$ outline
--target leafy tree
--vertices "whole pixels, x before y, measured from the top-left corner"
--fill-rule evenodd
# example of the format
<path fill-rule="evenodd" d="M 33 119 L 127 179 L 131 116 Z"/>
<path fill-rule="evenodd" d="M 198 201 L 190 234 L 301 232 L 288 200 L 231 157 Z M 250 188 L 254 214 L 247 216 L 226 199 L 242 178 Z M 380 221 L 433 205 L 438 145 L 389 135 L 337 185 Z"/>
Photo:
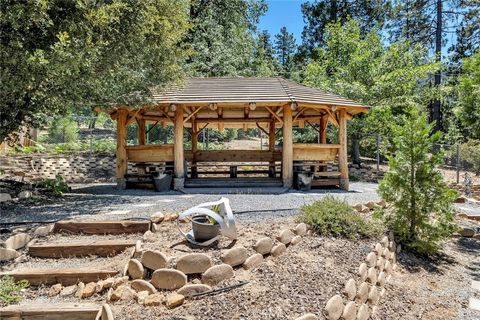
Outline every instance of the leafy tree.
<path fill-rule="evenodd" d="M 306 2 L 301 5 L 302 14 L 306 23 L 302 33 L 302 51 L 306 51 L 305 54 L 309 56 L 316 53 L 314 49 L 325 44 L 325 30 L 328 24 L 334 22 L 345 22 L 350 18 L 357 20 L 363 33 L 370 31 L 375 26 L 382 26 L 389 11 L 390 7 L 390 0 L 367 1 L 351 0 L 316 0 L 312 2 Z"/>
<path fill-rule="evenodd" d="M 251 74 L 250 63 L 255 43 L 253 35 L 260 17 L 267 9 L 266 3 L 262 0 L 213 0 L 209 1 L 199 0 L 191 0 L 190 5 L 190 19 L 192 27 L 185 41 L 191 48 L 192 54 L 187 63 L 187 69 L 190 74 L 196 76 L 234 76 Z"/>
<path fill-rule="evenodd" d="M 6 0 L 1 2 L 0 13 L 0 72 L 2 83 L 0 89 L 1 115 L 0 141 L 23 124 L 37 126 L 43 123 L 47 116 L 63 112 L 69 107 L 88 106 L 109 106 L 113 104 L 133 105 L 148 100 L 150 88 L 177 79 L 181 76 L 184 49 L 178 45 L 187 28 L 187 12 L 186 1 L 153 0 L 140 1 L 128 0 L 94 1 L 28 0 L 24 1 Z"/>
<path fill-rule="evenodd" d="M 48 138 L 49 142 L 56 143 L 67 143 L 76 142 L 78 138 L 78 125 L 71 117 L 65 116 L 63 117 L 56 117 L 50 124 L 48 131 Z"/>
<path fill-rule="evenodd" d="M 458 117 L 462 122 L 466 129 L 466 133 L 472 138 L 480 139 L 480 51 L 479 51 L 471 57 L 463 60 L 463 73 L 459 78 L 459 82 L 457 87 L 458 93 L 458 98 L 457 105 L 455 112 Z"/>
<path fill-rule="evenodd" d="M 397 122 L 397 116 L 403 114 L 411 109 L 422 109 L 435 94 L 430 87 L 423 85 L 429 74 L 435 71 L 438 66 L 426 58 L 427 52 L 419 46 L 411 48 L 409 42 L 399 42 L 385 46 L 380 32 L 375 29 L 363 35 L 359 23 L 354 20 L 350 20 L 342 25 L 338 23 L 330 24 L 325 31 L 325 44 L 323 48 L 317 49 L 316 58 L 306 66 L 304 82 L 308 85 L 332 92 L 363 103 L 373 107 L 367 115 L 356 116 L 350 121 L 348 133 L 353 140 L 354 162 L 359 162 L 358 144 L 361 135 L 376 133 L 383 135 L 388 135 L 389 122 Z"/>
<path fill-rule="evenodd" d="M 293 56 L 296 50 L 296 46 L 295 39 L 293 33 L 289 33 L 286 27 L 282 27 L 277 35 L 275 35 L 275 48 L 277 59 L 282 67 L 284 73 L 288 75 L 292 69 L 293 65 Z"/>
<path fill-rule="evenodd" d="M 389 169 L 379 186 L 379 191 L 382 198 L 393 204 L 393 211 L 389 213 L 384 213 L 386 221 L 405 245 L 413 249 L 423 253 L 435 252 L 438 248 L 441 241 L 453 233 L 456 228 L 453 222 L 454 214 L 452 207 L 453 201 L 456 197 L 456 192 L 448 188 L 438 167 L 443 163 L 443 152 L 432 152 L 434 145 L 442 135 L 438 132 L 432 133 L 434 125 L 427 123 L 427 116 L 423 113 L 413 112 L 408 116 L 403 116 L 401 125 L 393 125 L 392 130 L 395 153 L 388 157 Z"/>

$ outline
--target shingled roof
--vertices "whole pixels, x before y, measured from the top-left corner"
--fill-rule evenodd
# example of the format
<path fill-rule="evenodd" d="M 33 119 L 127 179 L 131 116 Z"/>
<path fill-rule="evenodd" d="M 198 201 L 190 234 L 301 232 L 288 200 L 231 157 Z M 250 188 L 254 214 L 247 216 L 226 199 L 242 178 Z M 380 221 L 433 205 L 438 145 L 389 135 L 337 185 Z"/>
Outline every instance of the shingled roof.
<path fill-rule="evenodd" d="M 163 92 L 157 91 L 153 93 L 154 101 L 158 103 L 170 103 L 174 104 L 189 103 L 211 103 L 234 102 L 287 102 L 308 103 L 328 105 L 356 107 L 369 107 L 360 103 L 314 88 L 309 87 L 278 77 L 261 78 L 257 77 L 233 78 L 213 77 L 211 78 L 189 78 L 181 85 L 173 87 L 168 90 Z"/>

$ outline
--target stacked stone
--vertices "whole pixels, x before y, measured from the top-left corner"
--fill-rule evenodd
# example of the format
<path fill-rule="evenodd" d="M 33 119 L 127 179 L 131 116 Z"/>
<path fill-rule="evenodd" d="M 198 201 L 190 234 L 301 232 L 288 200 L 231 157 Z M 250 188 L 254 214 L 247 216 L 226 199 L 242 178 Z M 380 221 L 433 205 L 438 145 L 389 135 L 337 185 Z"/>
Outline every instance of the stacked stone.
<path fill-rule="evenodd" d="M 379 300 L 386 295 L 384 286 L 391 277 L 392 273 L 396 266 L 396 254 L 400 252 L 400 245 L 397 246 L 393 238 L 393 234 L 383 237 L 380 242 L 375 245 L 373 251 L 368 254 L 364 262 L 361 263 L 358 270 L 358 280 L 348 279 L 344 285 L 343 296 L 337 294 L 329 299 L 325 307 L 325 311 L 327 319 L 332 320 L 340 319 L 349 320 L 366 320 L 377 313 Z"/>

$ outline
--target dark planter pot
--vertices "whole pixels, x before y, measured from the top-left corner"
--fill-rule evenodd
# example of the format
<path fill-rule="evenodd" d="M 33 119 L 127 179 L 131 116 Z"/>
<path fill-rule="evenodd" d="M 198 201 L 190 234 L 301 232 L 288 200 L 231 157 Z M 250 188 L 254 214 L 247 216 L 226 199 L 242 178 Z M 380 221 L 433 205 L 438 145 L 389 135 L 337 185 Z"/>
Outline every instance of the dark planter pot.
<path fill-rule="evenodd" d="M 206 241 L 211 239 L 215 237 L 219 234 L 220 226 L 221 225 L 217 224 L 212 225 L 208 220 L 208 216 L 204 215 L 197 215 L 192 218 L 192 228 L 194 237 L 196 241 Z"/>
<path fill-rule="evenodd" d="M 296 176 L 296 185 L 298 190 L 305 191 L 310 191 L 311 189 L 311 185 L 313 178 L 313 172 L 299 172 Z"/>
<path fill-rule="evenodd" d="M 165 173 L 157 173 L 152 176 L 156 192 L 160 192 L 168 191 L 171 189 L 172 181 L 172 174 L 167 172 Z"/>

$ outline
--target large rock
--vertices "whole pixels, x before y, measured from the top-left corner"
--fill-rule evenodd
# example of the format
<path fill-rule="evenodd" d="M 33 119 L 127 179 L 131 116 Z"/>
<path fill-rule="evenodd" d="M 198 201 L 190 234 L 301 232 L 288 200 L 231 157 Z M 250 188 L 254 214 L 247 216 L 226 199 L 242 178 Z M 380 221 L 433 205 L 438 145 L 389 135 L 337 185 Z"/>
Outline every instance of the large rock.
<path fill-rule="evenodd" d="M 143 236 L 143 240 L 146 242 L 154 242 L 155 240 L 155 235 L 151 230 L 147 230 L 144 234 Z"/>
<path fill-rule="evenodd" d="M 357 312 L 357 308 L 355 302 L 351 301 L 349 301 L 346 305 L 343 311 L 342 315 L 342 319 L 347 320 L 355 320 Z"/>
<path fill-rule="evenodd" d="M 79 282 L 77 285 L 77 290 L 75 294 L 76 297 L 78 298 L 82 298 L 84 289 L 85 288 L 85 284 L 83 282 Z"/>
<path fill-rule="evenodd" d="M 42 237 L 49 236 L 47 235 L 51 232 L 52 226 L 41 226 L 35 229 L 37 230 L 34 231 L 34 235 Z"/>
<path fill-rule="evenodd" d="M 150 219 L 151 219 L 152 223 L 156 223 L 154 224 L 160 223 L 164 220 L 165 216 L 164 214 L 160 212 L 157 212 L 153 214 Z"/>
<path fill-rule="evenodd" d="M 57 295 L 61 292 L 62 288 L 62 284 L 58 283 L 49 288 L 48 295 L 50 297 L 52 297 Z"/>
<path fill-rule="evenodd" d="M 129 278 L 128 276 L 124 276 L 119 278 L 114 278 L 114 281 L 111 287 L 114 289 L 118 288 L 120 286 L 124 285 L 128 283 Z"/>
<path fill-rule="evenodd" d="M 302 237 L 298 235 L 294 237 L 293 237 L 290 244 L 292 245 L 296 245 L 302 241 Z"/>
<path fill-rule="evenodd" d="M 285 244 L 281 243 L 279 243 L 273 247 L 271 251 L 271 255 L 274 257 L 277 257 L 281 255 L 286 252 L 286 248 Z"/>
<path fill-rule="evenodd" d="M 326 315 L 327 315 L 327 319 L 331 320 L 335 320 L 339 319 L 342 315 L 344 307 L 344 305 L 342 299 L 340 295 L 336 295 L 331 298 L 328 301 L 325 307 Z"/>
<path fill-rule="evenodd" d="M 375 251 L 377 255 L 381 255 L 382 251 L 383 251 L 383 247 L 380 243 L 376 243 L 374 250 Z"/>
<path fill-rule="evenodd" d="M 243 264 L 243 268 L 247 270 L 249 270 L 257 267 L 262 264 L 263 260 L 263 255 L 257 253 L 247 258 Z"/>
<path fill-rule="evenodd" d="M 474 229 L 467 227 L 463 227 L 459 232 L 462 237 L 473 237 L 475 233 Z"/>
<path fill-rule="evenodd" d="M 386 274 L 384 271 L 381 271 L 378 276 L 377 280 L 377 284 L 381 287 L 383 287 L 385 284 L 387 275 Z"/>
<path fill-rule="evenodd" d="M 161 305 L 165 298 L 162 294 L 158 293 L 156 293 L 150 295 L 144 299 L 144 305 L 147 306 L 157 306 Z"/>
<path fill-rule="evenodd" d="M 178 290 L 177 293 L 178 293 L 186 297 L 188 297 L 194 294 L 202 293 L 208 291 L 212 289 L 210 286 L 203 284 L 187 284 Z"/>
<path fill-rule="evenodd" d="M 376 202 L 370 201 L 366 203 L 365 206 L 370 209 L 373 209 L 375 205 L 375 203 Z"/>
<path fill-rule="evenodd" d="M 176 268 L 186 274 L 195 274 L 204 272 L 213 265 L 211 258 L 207 255 L 202 253 L 191 253 L 181 257 L 177 262 Z"/>
<path fill-rule="evenodd" d="M 370 313 L 368 305 L 364 304 L 362 304 L 358 309 L 357 316 L 356 320 L 368 320 L 370 316 Z"/>
<path fill-rule="evenodd" d="M 7 193 L 0 193 L 0 203 L 7 202 L 12 200 L 11 195 Z"/>
<path fill-rule="evenodd" d="M 157 251 L 148 250 L 143 252 L 142 259 L 141 261 L 144 267 L 154 270 L 165 268 L 167 267 L 168 258 L 162 253 L 163 252 Z"/>
<path fill-rule="evenodd" d="M 223 263 L 227 264 L 233 267 L 236 266 L 240 265 L 244 263 L 248 256 L 248 253 L 246 248 L 242 246 L 238 246 L 230 249 L 222 253 L 220 259 L 221 259 Z"/>
<path fill-rule="evenodd" d="M 379 295 L 377 287 L 374 284 L 370 289 L 368 297 L 368 301 L 373 305 L 379 304 L 378 303 L 379 299 Z"/>
<path fill-rule="evenodd" d="M 129 301 L 134 300 L 135 296 L 135 291 L 129 287 L 125 285 L 119 287 L 113 291 L 110 297 L 110 301 L 118 301 L 120 300 L 125 301 Z"/>
<path fill-rule="evenodd" d="M 380 242 L 383 247 L 386 248 L 388 247 L 389 240 L 388 236 L 384 236 L 384 238 L 383 236 Z"/>
<path fill-rule="evenodd" d="M 9 261 L 14 259 L 20 256 L 20 255 L 16 250 L 12 249 L 2 248 L 0 246 L 0 261 Z"/>
<path fill-rule="evenodd" d="M 388 276 L 389 275 L 392 273 L 392 265 L 390 261 L 386 261 L 385 263 L 384 270 Z"/>
<path fill-rule="evenodd" d="M 375 253 L 374 252 L 370 252 L 367 256 L 366 258 L 366 262 L 369 268 L 370 267 L 374 267 L 376 265 L 377 257 Z"/>
<path fill-rule="evenodd" d="M 294 231 L 297 236 L 305 236 L 307 233 L 307 225 L 304 223 L 299 223 L 295 228 L 295 230 Z"/>
<path fill-rule="evenodd" d="M 149 282 L 142 279 L 136 279 L 131 282 L 131 288 L 135 290 L 137 292 L 146 291 L 150 294 L 156 293 L 157 291 L 153 285 Z"/>
<path fill-rule="evenodd" d="M 27 199 L 32 197 L 33 193 L 31 191 L 27 190 L 24 190 L 22 191 L 16 196 L 20 199 Z"/>
<path fill-rule="evenodd" d="M 349 300 L 353 300 L 355 298 L 357 290 L 355 280 L 351 279 L 350 279 L 345 283 L 344 292 L 345 294 Z"/>
<path fill-rule="evenodd" d="M 203 273 L 202 278 L 202 283 L 207 284 L 212 286 L 217 284 L 234 276 L 234 272 L 232 267 L 230 265 L 226 264 L 220 264 L 222 265 L 217 265 L 213 266 Z"/>
<path fill-rule="evenodd" d="M 88 298 L 92 296 L 95 292 L 96 283 L 94 282 L 90 282 L 86 284 L 83 290 L 81 298 Z"/>
<path fill-rule="evenodd" d="M 185 285 L 186 285 L 187 281 L 187 276 L 182 272 L 178 270 L 171 269 L 167 269 L 163 268 L 164 269 L 159 269 L 154 272 L 152 276 L 151 282 L 155 288 L 159 289 L 174 290 L 180 288 Z"/>
<path fill-rule="evenodd" d="M 128 267 L 127 272 L 128 270 L 128 275 L 133 279 L 141 279 L 144 277 L 145 273 L 145 271 L 143 265 L 136 259 L 130 259 L 128 263 Z"/>
<path fill-rule="evenodd" d="M 286 245 L 287 244 L 289 244 L 295 235 L 292 231 L 288 229 L 283 229 L 285 230 L 280 231 L 279 235 L 277 236 L 277 240 L 282 243 Z"/>
<path fill-rule="evenodd" d="M 385 265 L 385 261 L 386 261 L 384 257 L 379 257 L 377 260 L 376 266 L 379 271 L 383 271 Z"/>
<path fill-rule="evenodd" d="M 265 237 L 260 239 L 253 245 L 253 249 L 257 252 L 263 255 L 268 254 L 271 252 L 273 245 L 273 240 L 267 237 Z"/>
<path fill-rule="evenodd" d="M 361 263 L 358 270 L 358 275 L 360 279 L 361 282 L 365 281 L 367 276 L 368 268 L 367 264 L 365 263 Z"/>
<path fill-rule="evenodd" d="M 367 301 L 369 292 L 369 287 L 367 283 L 363 282 L 362 282 L 358 288 L 357 294 L 356 296 L 357 300 L 361 303 L 365 303 Z"/>
<path fill-rule="evenodd" d="M 367 281 L 371 283 L 373 285 L 375 285 L 377 281 L 377 271 L 374 267 L 370 267 L 367 273 Z"/>
<path fill-rule="evenodd" d="M 60 293 L 60 296 L 64 297 L 66 296 L 70 296 L 74 294 L 77 290 L 77 285 L 72 285 L 63 288 Z"/>
<path fill-rule="evenodd" d="M 16 250 L 25 247 L 27 244 L 31 239 L 31 238 L 28 234 L 24 233 L 19 233 L 10 237 L 6 240 L 4 244 L 6 249 L 12 249 Z"/>
<path fill-rule="evenodd" d="M 183 304 L 185 298 L 183 295 L 176 293 L 172 293 L 166 296 L 166 307 L 170 309 L 176 308 L 177 307 Z"/>

